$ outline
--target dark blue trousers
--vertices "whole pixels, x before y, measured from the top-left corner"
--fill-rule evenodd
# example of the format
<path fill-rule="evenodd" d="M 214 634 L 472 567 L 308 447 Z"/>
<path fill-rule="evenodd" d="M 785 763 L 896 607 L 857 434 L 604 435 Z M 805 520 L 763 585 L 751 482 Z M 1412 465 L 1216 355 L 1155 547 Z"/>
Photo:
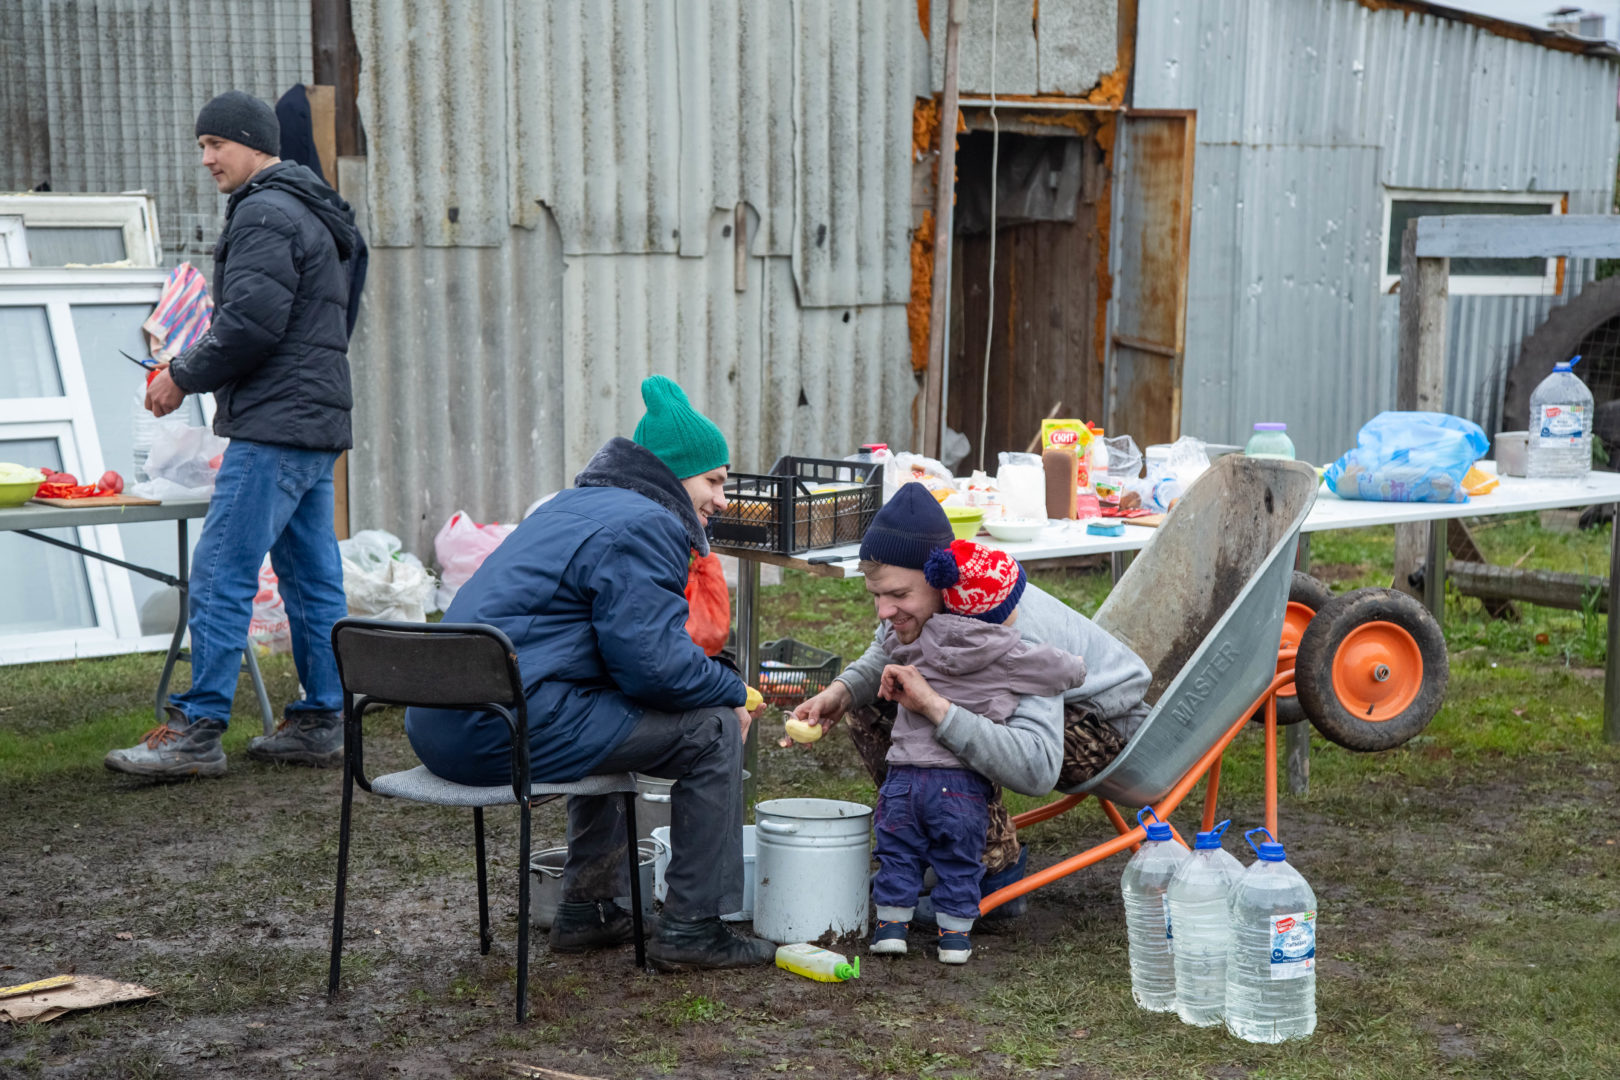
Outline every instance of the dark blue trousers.
<path fill-rule="evenodd" d="M 938 881 L 931 894 L 936 911 L 964 919 L 977 919 L 983 866 L 981 862 L 988 824 L 987 801 L 993 790 L 989 781 L 972 770 L 891 765 L 879 794 L 875 823 L 878 870 L 873 887 L 873 903 L 880 906 L 914 908 L 920 893 L 925 867 L 932 864 Z"/>

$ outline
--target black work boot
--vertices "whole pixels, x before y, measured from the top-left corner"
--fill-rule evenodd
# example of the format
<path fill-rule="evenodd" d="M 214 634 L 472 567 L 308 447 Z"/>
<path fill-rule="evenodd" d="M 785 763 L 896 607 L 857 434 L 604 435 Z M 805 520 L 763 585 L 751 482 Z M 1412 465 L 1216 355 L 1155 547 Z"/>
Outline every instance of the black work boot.
<path fill-rule="evenodd" d="M 634 941 L 634 923 L 631 913 L 621 908 L 612 899 L 560 903 L 549 932 L 550 950 L 559 953 L 574 953 L 626 944 Z M 644 932 L 651 929 L 651 920 L 644 919 Z"/>
<path fill-rule="evenodd" d="M 702 969 L 735 968 L 773 963 L 777 947 L 770 942 L 754 937 L 744 937 L 733 934 L 718 916 L 694 919 L 678 919 L 665 914 L 657 931 L 648 943 L 647 955 L 654 968 L 662 972 L 677 972 Z"/>
<path fill-rule="evenodd" d="M 227 727 L 221 720 L 205 718 L 190 722 L 178 706 L 165 705 L 166 722 L 146 732 L 135 746 L 111 751 L 104 758 L 105 768 L 134 775 L 158 778 L 176 778 L 191 777 L 217 778 L 225 775 L 227 763 L 220 739 Z"/>
<path fill-rule="evenodd" d="M 272 735 L 254 737 L 246 750 L 249 757 L 259 761 L 298 764 L 319 768 L 340 767 L 343 761 L 343 717 L 338 712 L 287 712 Z"/>

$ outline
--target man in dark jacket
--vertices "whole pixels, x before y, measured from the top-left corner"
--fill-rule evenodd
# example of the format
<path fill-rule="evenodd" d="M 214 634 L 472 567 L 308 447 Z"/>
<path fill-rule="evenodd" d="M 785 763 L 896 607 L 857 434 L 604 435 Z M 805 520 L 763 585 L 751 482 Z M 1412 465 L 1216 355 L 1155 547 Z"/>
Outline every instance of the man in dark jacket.
<path fill-rule="evenodd" d="M 228 199 L 225 228 L 215 248 L 215 308 L 210 328 L 196 344 L 156 374 L 148 386 L 146 405 L 158 417 L 174 411 L 187 393 L 214 392 L 217 408 L 214 431 L 229 438 L 194 559 L 189 595 L 192 685 L 165 705 L 167 720 L 129 748 L 110 752 L 104 760 L 108 769 L 152 777 L 223 776 L 227 766 L 220 740 L 229 720 L 262 559 L 269 552 L 292 627 L 293 655 L 305 698 L 288 706 L 276 734 L 251 740 L 250 757 L 330 768 L 342 760 L 342 691 L 330 645 L 332 624 L 347 613 L 335 533 L 332 469 L 339 452 L 351 446 L 348 343 L 356 315 L 366 251 L 348 205 L 302 165 L 280 161 L 278 124 L 269 105 L 236 90 L 210 100 L 195 123 L 203 163 Z"/>
<path fill-rule="evenodd" d="M 610 439 L 568 489 L 541 505 L 493 552 L 453 600 L 444 620 L 497 626 L 513 641 L 526 688 L 532 777 L 536 782 L 567 782 L 595 773 L 633 771 L 676 780 L 672 792 L 671 849 L 664 915 L 648 946 L 649 960 L 662 971 L 770 963 L 775 946 L 731 934 L 718 917 L 743 906 L 741 742 L 747 730 L 746 687 L 734 669 L 705 655 L 686 632 L 689 553 L 708 554 L 707 519 L 724 508 L 729 451 L 720 429 L 690 406 L 678 384 L 655 375 L 641 385 L 647 411 L 631 439 Z M 554 951 L 581 951 L 629 941 L 632 919 L 610 899 L 629 894 L 620 797 L 570 798 L 563 898 L 549 937 Z M 405 723 L 413 748 L 430 771 L 458 783 L 481 785 L 510 783 L 510 741 L 505 721 L 492 713 L 411 708 Z"/>

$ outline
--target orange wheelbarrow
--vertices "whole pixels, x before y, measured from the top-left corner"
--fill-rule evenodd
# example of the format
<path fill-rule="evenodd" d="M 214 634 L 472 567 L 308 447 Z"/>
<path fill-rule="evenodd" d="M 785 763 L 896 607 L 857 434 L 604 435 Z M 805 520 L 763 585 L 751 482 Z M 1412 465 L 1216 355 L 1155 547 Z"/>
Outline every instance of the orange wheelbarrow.
<path fill-rule="evenodd" d="M 1094 797 L 1119 835 L 982 898 L 981 914 L 1141 842 L 1145 830 L 1130 825 L 1118 807 L 1150 806 L 1166 822 L 1199 780 L 1207 778 L 1201 828 L 1215 824 L 1222 754 L 1252 716 L 1265 725 L 1265 825 L 1277 837 L 1277 727 L 1307 717 L 1327 737 L 1354 750 L 1386 749 L 1420 732 L 1443 701 L 1448 669 L 1441 630 L 1418 601 L 1390 590 L 1364 589 L 1333 598 L 1310 578 L 1293 573 L 1300 529 L 1317 495 L 1316 471 L 1299 462 L 1223 456 L 1192 486 L 1150 544 L 1123 575 L 1097 613 L 1095 623 L 1135 650 L 1154 674 L 1146 699 L 1152 708 L 1108 767 L 1053 802 L 1012 818 L 1020 829 L 1061 815 Z"/>

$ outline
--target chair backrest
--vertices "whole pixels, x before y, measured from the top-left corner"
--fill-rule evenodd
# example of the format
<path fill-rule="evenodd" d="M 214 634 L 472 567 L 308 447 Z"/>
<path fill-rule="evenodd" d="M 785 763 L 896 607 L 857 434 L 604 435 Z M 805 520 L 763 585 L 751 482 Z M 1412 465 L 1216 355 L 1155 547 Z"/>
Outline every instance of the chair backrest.
<path fill-rule="evenodd" d="M 1159 801 L 1248 709 L 1273 679 L 1300 529 L 1314 501 L 1319 483 L 1313 468 L 1293 462 L 1247 459 L 1235 456 L 1219 459 L 1168 518 L 1162 532 L 1124 575 L 1098 614 L 1097 622 L 1136 650 L 1153 670 L 1156 704 L 1118 756 L 1106 768 L 1070 793 L 1090 793 L 1130 807 Z"/>
<path fill-rule="evenodd" d="M 516 705 L 523 697 L 523 685 L 513 645 L 501 630 L 482 624 L 415 623 L 346 618 L 334 625 L 332 641 L 341 680 L 348 694 L 368 697 L 382 704 L 472 709 L 489 704 Z"/>

